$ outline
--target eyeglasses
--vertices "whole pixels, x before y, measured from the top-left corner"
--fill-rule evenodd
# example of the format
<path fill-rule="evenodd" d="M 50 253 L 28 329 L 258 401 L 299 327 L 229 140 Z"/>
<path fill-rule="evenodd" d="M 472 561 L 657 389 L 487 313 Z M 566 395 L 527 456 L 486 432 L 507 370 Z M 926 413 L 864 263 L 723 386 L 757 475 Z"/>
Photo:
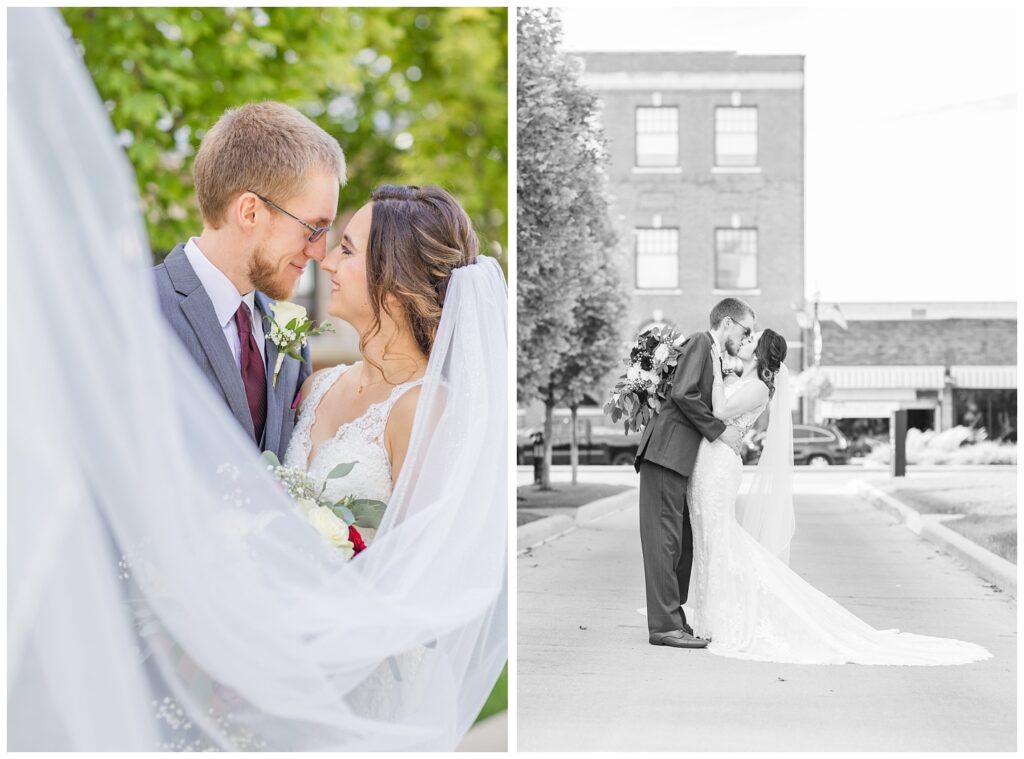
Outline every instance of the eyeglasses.
<path fill-rule="evenodd" d="M 734 320 L 734 323 L 741 328 L 744 332 L 744 340 L 748 339 L 752 333 L 752 328 L 749 328 Z"/>
<path fill-rule="evenodd" d="M 273 208 L 298 222 L 308 229 L 311 233 L 307 239 L 308 242 L 313 243 L 318 241 L 330 230 L 330 226 L 320 227 L 316 227 L 307 223 L 279 206 L 272 201 L 252 191 L 251 192 L 261 200 Z"/>

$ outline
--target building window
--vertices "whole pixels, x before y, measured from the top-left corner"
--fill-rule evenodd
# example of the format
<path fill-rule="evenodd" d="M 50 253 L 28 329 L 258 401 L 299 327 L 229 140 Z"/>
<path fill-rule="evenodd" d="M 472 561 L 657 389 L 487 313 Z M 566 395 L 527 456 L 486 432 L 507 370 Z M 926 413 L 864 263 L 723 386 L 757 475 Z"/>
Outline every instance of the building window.
<path fill-rule="evenodd" d="M 977 432 L 984 431 L 986 438 L 1002 442 L 1016 442 L 1017 412 L 1016 389 L 962 389 L 958 388 L 953 391 L 954 403 L 954 423 L 968 428 Z"/>
<path fill-rule="evenodd" d="M 716 167 L 754 167 L 758 165 L 757 145 L 758 119 L 757 108 L 748 106 L 715 107 L 715 134 Z"/>
<path fill-rule="evenodd" d="M 757 229 L 750 228 L 728 229 L 720 229 L 715 230 L 716 272 L 716 289 L 725 290 L 744 290 L 757 288 Z"/>
<path fill-rule="evenodd" d="M 635 229 L 636 239 L 636 288 L 641 289 L 674 289 L 678 287 L 679 263 L 679 238 L 678 229 L 672 228 L 647 229 Z"/>
<path fill-rule="evenodd" d="M 678 107 L 637 107 L 636 112 L 636 167 L 678 167 L 679 151 Z"/>

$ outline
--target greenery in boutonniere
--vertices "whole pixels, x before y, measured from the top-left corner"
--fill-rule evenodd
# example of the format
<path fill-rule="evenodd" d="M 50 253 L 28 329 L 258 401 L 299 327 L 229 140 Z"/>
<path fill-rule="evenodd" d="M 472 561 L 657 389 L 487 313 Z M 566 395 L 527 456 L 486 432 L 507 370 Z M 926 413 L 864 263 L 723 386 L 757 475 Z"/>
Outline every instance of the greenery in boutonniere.
<path fill-rule="evenodd" d="M 286 301 L 278 301 L 268 305 L 274 316 L 263 317 L 270 323 L 269 337 L 279 351 L 273 373 L 272 386 L 276 388 L 276 380 L 286 355 L 302 362 L 301 351 L 309 337 L 334 331 L 333 325 L 324 321 L 318 326 L 308 319 L 305 307 Z"/>

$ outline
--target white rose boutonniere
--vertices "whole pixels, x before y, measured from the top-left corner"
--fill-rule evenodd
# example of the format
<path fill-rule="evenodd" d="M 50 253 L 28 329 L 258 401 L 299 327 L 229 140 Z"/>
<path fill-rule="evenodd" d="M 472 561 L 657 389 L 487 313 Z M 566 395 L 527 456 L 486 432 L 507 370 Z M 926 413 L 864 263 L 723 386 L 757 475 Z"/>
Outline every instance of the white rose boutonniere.
<path fill-rule="evenodd" d="M 302 362 L 301 351 L 309 337 L 333 331 L 333 325 L 324 321 L 316 327 L 307 317 L 306 308 L 286 301 L 279 301 L 269 304 L 273 317 L 265 317 L 270 323 L 269 337 L 279 351 L 273 373 L 272 386 L 276 388 L 276 380 L 286 355 Z"/>

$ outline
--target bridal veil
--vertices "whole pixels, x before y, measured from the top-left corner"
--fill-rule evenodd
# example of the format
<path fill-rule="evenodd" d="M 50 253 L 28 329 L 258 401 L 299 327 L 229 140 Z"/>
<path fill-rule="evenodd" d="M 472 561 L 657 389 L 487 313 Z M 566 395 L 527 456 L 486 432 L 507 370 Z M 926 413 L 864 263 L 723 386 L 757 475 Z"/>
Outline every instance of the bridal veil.
<path fill-rule="evenodd" d="M 793 427 L 792 421 L 793 392 L 788 369 L 783 363 L 775 379 L 775 392 L 769 404 L 769 422 L 760 457 L 750 487 L 737 498 L 737 520 L 749 534 L 774 555 L 785 563 L 789 563 L 790 544 L 795 531 L 795 518 L 793 500 Z"/>
<path fill-rule="evenodd" d="M 99 98 L 55 9 L 11 9 L 8 15 L 9 238 L 8 747 L 13 750 L 227 749 L 232 750 L 452 750 L 472 724 L 507 658 L 507 291 L 498 265 L 487 257 L 454 272 L 417 411 L 409 454 L 375 544 L 347 563 L 299 515 L 159 315 L 134 179 Z"/>

